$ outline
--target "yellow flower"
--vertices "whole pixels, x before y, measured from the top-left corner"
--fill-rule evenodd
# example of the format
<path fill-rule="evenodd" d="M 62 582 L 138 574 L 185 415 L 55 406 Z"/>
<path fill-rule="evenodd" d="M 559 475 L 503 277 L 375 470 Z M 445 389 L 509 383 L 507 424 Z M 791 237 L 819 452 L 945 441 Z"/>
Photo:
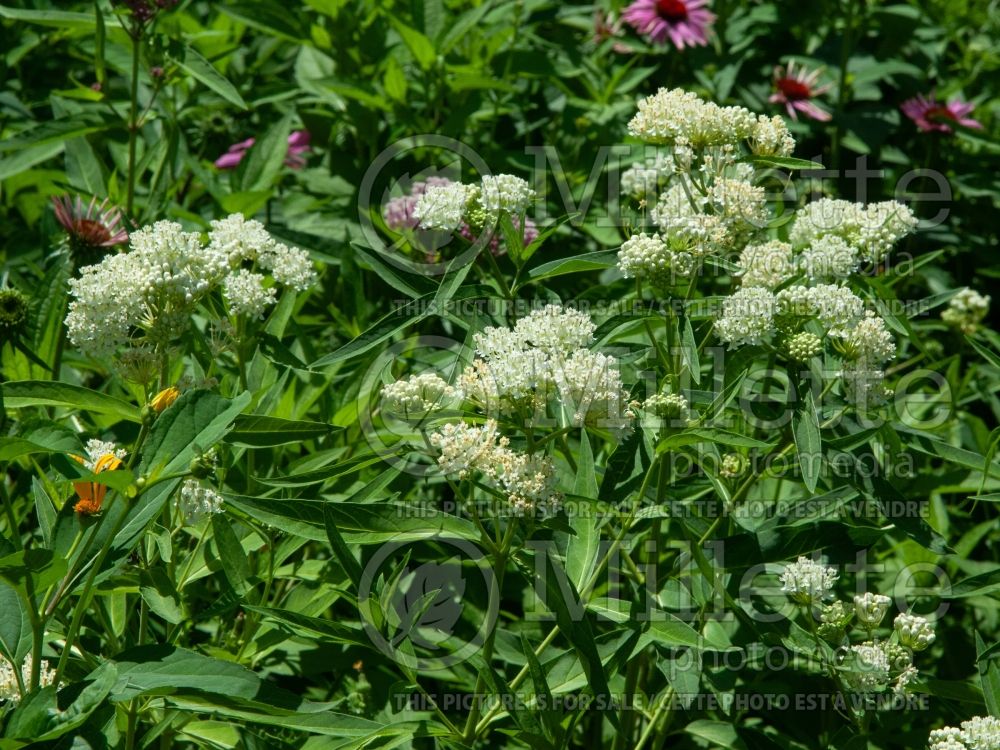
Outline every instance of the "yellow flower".
<path fill-rule="evenodd" d="M 107 486 L 95 482 L 81 482 L 73 484 L 79 499 L 74 507 L 75 512 L 85 515 L 94 515 L 100 511 L 107 491 Z M 112 453 L 107 453 L 99 457 L 94 463 L 92 472 L 96 474 L 106 471 L 114 471 L 122 466 L 122 460 Z M 88 462 L 80 456 L 72 455 L 73 459 L 86 466 Z"/>
<path fill-rule="evenodd" d="M 161 413 L 167 408 L 175 402 L 180 395 L 179 389 L 175 386 L 171 386 L 162 390 L 154 396 L 150 402 L 150 405 L 157 414 Z"/>

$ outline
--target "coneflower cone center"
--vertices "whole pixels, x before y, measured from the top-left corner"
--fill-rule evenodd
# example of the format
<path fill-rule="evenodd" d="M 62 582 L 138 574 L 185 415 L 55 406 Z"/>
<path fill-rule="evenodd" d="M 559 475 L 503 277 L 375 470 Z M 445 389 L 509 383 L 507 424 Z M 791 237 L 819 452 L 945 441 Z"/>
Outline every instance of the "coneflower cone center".
<path fill-rule="evenodd" d="M 802 100 L 811 98 L 811 91 L 808 85 L 795 79 L 786 77 L 778 79 L 776 83 L 777 87 L 788 100 Z"/>
<path fill-rule="evenodd" d="M 685 20 L 688 16 L 688 12 L 686 4 L 681 0 L 657 0 L 656 5 L 657 11 L 661 18 L 672 23 L 676 23 Z"/>

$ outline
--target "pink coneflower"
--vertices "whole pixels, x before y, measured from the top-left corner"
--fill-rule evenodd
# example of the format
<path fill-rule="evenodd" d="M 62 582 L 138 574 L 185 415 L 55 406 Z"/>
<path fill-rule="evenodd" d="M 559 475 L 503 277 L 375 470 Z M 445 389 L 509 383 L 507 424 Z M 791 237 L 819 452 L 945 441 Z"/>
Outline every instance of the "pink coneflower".
<path fill-rule="evenodd" d="M 52 198 L 56 218 L 66 231 L 69 237 L 70 247 L 75 254 L 85 253 L 89 255 L 104 248 L 110 248 L 128 241 L 128 235 L 123 226 L 122 215 L 118 208 L 110 205 L 107 199 L 98 204 L 95 196 L 86 207 L 79 196 L 64 196 Z"/>
<path fill-rule="evenodd" d="M 794 62 L 789 62 L 787 67 L 777 66 L 774 72 L 774 84 L 776 91 L 768 100 L 773 103 L 784 104 L 790 117 L 797 120 L 799 113 L 809 118 L 820 121 L 829 121 L 832 116 L 811 100 L 831 89 L 829 83 L 821 86 L 816 85 L 822 72 L 821 68 L 809 72 L 805 67 L 800 67 L 796 71 Z"/>
<path fill-rule="evenodd" d="M 664 44 L 669 39 L 679 50 L 687 46 L 706 45 L 708 27 L 715 21 L 715 16 L 706 8 L 707 0 L 636 0 L 622 12 L 622 19 L 629 24 L 640 34 L 648 36 L 653 43 Z"/>
<path fill-rule="evenodd" d="M 621 19 L 616 18 L 613 14 L 604 12 L 600 9 L 596 11 L 594 19 L 594 33 L 593 40 L 595 44 L 601 44 L 608 39 L 617 39 L 623 36 L 622 25 Z M 615 41 L 611 48 L 617 53 L 622 54 L 631 52 L 631 48 L 619 41 Z"/>
<path fill-rule="evenodd" d="M 953 125 L 957 124 L 968 128 L 981 129 L 983 124 L 967 116 L 975 109 L 973 104 L 954 99 L 950 103 L 938 102 L 932 93 L 931 98 L 920 95 L 908 100 L 901 105 L 901 109 L 917 126 L 921 131 L 926 132 L 936 131 L 948 133 L 953 132 Z"/>
<path fill-rule="evenodd" d="M 310 150 L 310 134 L 304 130 L 292 132 L 288 138 L 288 148 L 284 164 L 293 169 L 299 169 L 305 166 L 306 162 L 303 155 Z M 246 153 L 257 142 L 254 136 L 233 145 L 213 163 L 217 168 L 225 170 L 235 168 L 240 164 Z"/>

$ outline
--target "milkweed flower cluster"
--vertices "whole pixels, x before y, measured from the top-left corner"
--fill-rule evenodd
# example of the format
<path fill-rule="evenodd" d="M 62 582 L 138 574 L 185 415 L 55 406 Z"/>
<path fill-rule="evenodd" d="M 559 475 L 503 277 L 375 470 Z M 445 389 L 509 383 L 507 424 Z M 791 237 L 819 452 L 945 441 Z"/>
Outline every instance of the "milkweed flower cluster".
<path fill-rule="evenodd" d="M 652 205 L 649 216 L 658 231 L 654 234 L 642 232 L 626 240 L 619 254 L 619 267 L 626 276 L 647 277 L 656 285 L 669 286 L 680 277 L 690 277 L 707 256 L 722 256 L 742 251 L 770 222 L 764 189 L 754 183 L 756 174 L 753 165 L 740 161 L 745 155 L 778 156 L 790 154 L 795 145 L 782 119 L 759 116 L 742 107 L 721 107 L 682 89 L 660 89 L 657 93 L 639 102 L 637 112 L 629 124 L 629 134 L 651 144 L 670 148 L 670 154 L 660 154 L 644 164 L 636 164 L 623 175 L 623 191 Z"/>
<path fill-rule="evenodd" d="M 509 175 L 485 176 L 479 185 L 471 186 L 452 181 L 445 177 L 431 176 L 425 180 L 414 182 L 406 194 L 392 198 L 384 205 L 382 213 L 387 227 L 395 232 L 408 232 L 419 229 L 457 233 L 470 242 L 475 242 L 484 230 L 490 232 L 489 247 L 494 254 L 506 253 L 506 245 L 496 225 L 501 212 L 507 212 L 516 230 L 521 228 L 523 244 L 528 245 L 539 235 L 534 220 L 521 216 L 535 195 L 525 180 Z"/>
<path fill-rule="evenodd" d="M 511 216 L 520 216 L 527 209 L 535 194 L 526 181 L 513 175 L 485 175 L 477 185 L 471 185 L 455 182 L 428 186 L 418 199 L 412 212 L 422 228 L 449 231 L 455 231 L 464 220 L 475 230 L 494 224 L 503 212 Z"/>
<path fill-rule="evenodd" d="M 562 409 L 569 423 L 574 426 L 588 425 L 613 430 L 626 430 L 634 416 L 627 394 L 622 385 L 620 367 L 616 359 L 587 348 L 593 343 L 594 325 L 586 314 L 556 305 L 549 305 L 517 321 L 513 328 L 491 327 L 474 336 L 478 357 L 461 375 L 460 385 L 467 398 L 488 413 L 508 415 L 533 415 L 557 405 Z"/>
<path fill-rule="evenodd" d="M 781 577 L 784 592 L 796 603 L 812 608 L 803 615 L 812 618 L 814 611 L 818 613 L 819 625 L 809 624 L 817 636 L 836 648 L 830 668 L 839 678 L 846 689 L 855 693 L 869 695 L 890 691 L 896 695 L 904 694 L 920 675 L 913 661 L 914 653 L 926 649 L 934 640 L 933 628 L 925 618 L 904 613 L 896 617 L 889 637 L 883 638 L 881 629 L 891 604 L 890 596 L 869 592 L 854 596 L 851 602 L 836 600 L 824 603 L 831 596 L 838 575 L 836 570 L 801 556 L 796 562 L 787 565 Z M 852 642 L 852 623 L 858 626 L 863 634 L 856 642 Z"/>
<path fill-rule="evenodd" d="M 175 505 L 179 512 L 183 523 L 187 525 L 197 525 L 204 519 L 214 514 L 223 512 L 223 498 L 216 490 L 203 485 L 198 479 L 190 478 L 184 481 L 176 499 Z"/>
<path fill-rule="evenodd" d="M 832 591 L 839 575 L 835 568 L 826 566 L 804 557 L 799 557 L 796 562 L 787 565 L 781 575 L 782 591 L 788 594 L 797 603 L 804 605 L 818 604 L 828 597 Z"/>
<path fill-rule="evenodd" d="M 18 703 L 22 697 L 15 671 L 16 667 L 4 657 L 0 656 L 0 699 L 10 703 Z M 48 660 L 42 660 L 40 664 L 39 687 L 45 687 L 55 684 L 56 671 L 50 668 Z M 20 669 L 21 681 L 26 688 L 29 684 L 33 665 L 33 658 L 30 654 L 25 657 Z"/>
<path fill-rule="evenodd" d="M 475 473 L 481 476 L 493 487 L 504 494 L 511 510 L 515 515 L 542 514 L 552 511 L 560 504 L 562 497 L 556 486 L 555 469 L 551 460 L 545 456 L 531 455 L 511 449 L 509 439 L 500 434 L 495 420 L 487 420 L 484 425 L 472 425 L 462 422 L 447 424 L 430 436 L 430 444 L 439 451 L 438 463 L 443 473 L 456 475 L 461 479 L 469 478 Z"/>
<path fill-rule="evenodd" d="M 423 416 L 452 402 L 460 397 L 460 391 L 450 385 L 438 375 L 434 373 L 422 373 L 387 384 L 382 390 L 383 401 L 390 411 L 401 416 Z"/>
<path fill-rule="evenodd" d="M 929 750 L 1000 750 L 1000 719 L 989 716 L 971 718 L 961 723 L 960 727 L 947 727 L 931 731 L 929 738 Z"/>
<path fill-rule="evenodd" d="M 561 502 L 553 461 L 544 454 L 514 449 L 510 438 L 500 432 L 498 420 L 527 431 L 541 430 L 546 423 L 580 428 L 584 426 L 618 432 L 631 428 L 636 409 L 622 383 L 620 365 L 614 357 L 588 349 L 594 342 L 595 325 L 587 314 L 550 304 L 519 319 L 512 327 L 488 327 L 474 336 L 476 359 L 462 371 L 455 386 L 433 373 L 418 374 L 384 386 L 381 392 L 384 407 L 397 414 L 445 422 L 433 428 L 428 440 L 442 472 L 462 479 L 479 478 L 506 499 L 507 505 L 517 515 L 548 512 Z M 482 415 L 483 422 L 448 421 L 443 408 L 461 405 Z"/>
<path fill-rule="evenodd" d="M 945 323 L 959 329 L 964 334 L 973 334 L 989 312 L 991 299 L 990 295 L 983 295 L 976 291 L 965 287 L 951 298 L 948 308 L 942 312 L 941 316 Z"/>
<path fill-rule="evenodd" d="M 66 321 L 69 340 L 85 354 L 97 358 L 112 358 L 124 344 L 164 346 L 180 336 L 188 327 L 191 313 L 203 298 L 220 289 L 233 314 L 258 318 L 277 297 L 262 271 L 268 272 L 273 282 L 301 291 L 315 283 L 316 275 L 307 253 L 275 241 L 260 223 L 237 214 L 211 223 L 207 244 L 197 232 L 186 232 L 179 224 L 163 220 L 130 235 L 130 252 L 107 256 L 99 263 L 82 269 L 79 278 L 70 281 L 71 301 Z"/>
<path fill-rule="evenodd" d="M 666 184 L 675 171 L 673 159 L 669 155 L 662 153 L 658 153 L 642 162 L 636 162 L 622 172 L 620 178 L 621 193 L 637 200 L 655 199 L 659 192 Z"/>

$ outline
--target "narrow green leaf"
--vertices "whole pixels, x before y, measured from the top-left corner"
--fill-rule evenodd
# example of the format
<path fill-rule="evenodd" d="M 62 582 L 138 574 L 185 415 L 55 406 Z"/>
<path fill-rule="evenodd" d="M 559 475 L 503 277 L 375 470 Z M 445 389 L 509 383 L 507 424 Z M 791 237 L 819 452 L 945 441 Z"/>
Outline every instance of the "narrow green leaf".
<path fill-rule="evenodd" d="M 218 94 L 227 101 L 245 110 L 249 108 L 233 84 L 227 79 L 206 59 L 190 46 L 185 46 L 183 57 L 177 61 L 178 66 L 194 78 Z"/>

